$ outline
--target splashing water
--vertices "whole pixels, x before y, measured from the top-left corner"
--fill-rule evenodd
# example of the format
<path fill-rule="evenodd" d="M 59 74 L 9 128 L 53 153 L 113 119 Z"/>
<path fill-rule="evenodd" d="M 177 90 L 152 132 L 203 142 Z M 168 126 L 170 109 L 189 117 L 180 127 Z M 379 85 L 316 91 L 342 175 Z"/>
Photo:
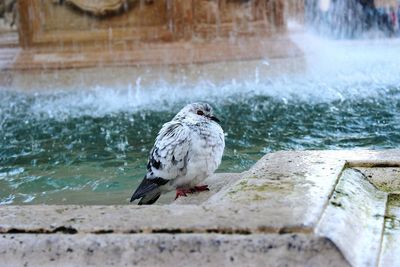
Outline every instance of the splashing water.
<path fill-rule="evenodd" d="M 294 74 L 284 74 L 273 77 L 262 77 L 259 70 L 272 67 L 266 58 L 254 70 L 254 76 L 243 79 L 232 79 L 215 82 L 205 80 L 200 82 L 166 83 L 160 80 L 157 86 L 143 86 L 139 80 L 130 85 L 108 88 L 100 86 L 83 90 L 67 91 L 61 88 L 51 91 L 38 91 L 34 93 L 15 90 L 0 90 L 0 204 L 42 203 L 53 204 L 68 203 L 83 204 L 125 204 L 133 189 L 144 174 L 147 157 L 158 131 L 164 122 L 170 120 L 179 109 L 188 102 L 207 101 L 215 107 L 226 133 L 226 150 L 219 172 L 239 172 L 247 169 L 264 154 L 278 150 L 380 148 L 398 148 L 400 144 L 400 43 L 397 39 L 374 41 L 327 41 L 304 35 L 292 38 L 306 53 L 307 69 Z"/>

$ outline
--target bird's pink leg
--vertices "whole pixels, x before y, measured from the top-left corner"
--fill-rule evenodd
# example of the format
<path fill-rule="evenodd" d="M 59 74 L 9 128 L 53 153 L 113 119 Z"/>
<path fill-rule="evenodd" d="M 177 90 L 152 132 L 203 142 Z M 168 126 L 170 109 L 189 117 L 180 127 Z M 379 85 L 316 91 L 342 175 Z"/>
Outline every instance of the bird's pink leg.
<path fill-rule="evenodd" d="M 180 197 L 182 196 L 187 197 L 187 194 L 191 194 L 196 192 L 209 191 L 208 185 L 202 185 L 200 186 L 195 186 L 192 188 L 177 188 L 176 191 L 176 195 L 175 200 Z"/>
<path fill-rule="evenodd" d="M 182 188 L 177 188 L 176 190 L 176 194 L 175 201 L 178 198 L 182 196 L 187 197 L 187 194 L 192 193 L 193 193 L 193 190 L 192 189 Z"/>

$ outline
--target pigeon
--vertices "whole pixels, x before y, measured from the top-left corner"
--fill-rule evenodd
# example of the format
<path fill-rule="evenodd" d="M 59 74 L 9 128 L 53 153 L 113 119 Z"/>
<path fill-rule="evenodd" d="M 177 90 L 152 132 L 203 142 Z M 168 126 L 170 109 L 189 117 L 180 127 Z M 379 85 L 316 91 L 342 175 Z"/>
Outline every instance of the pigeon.
<path fill-rule="evenodd" d="M 131 197 L 130 203 L 139 198 L 139 205 L 150 205 L 156 202 L 162 194 L 171 191 L 176 190 L 176 199 L 181 196 L 187 196 L 188 193 L 200 192 L 209 190 L 207 185 L 200 184 L 217 169 L 220 164 L 225 146 L 224 133 L 219 123 L 219 119 L 214 116 L 212 107 L 206 103 L 193 103 L 186 106 L 181 110 L 177 114 L 172 120 L 164 124 L 159 132 L 154 145 L 150 152 L 147 167 L 147 172 L 142 181 Z"/>

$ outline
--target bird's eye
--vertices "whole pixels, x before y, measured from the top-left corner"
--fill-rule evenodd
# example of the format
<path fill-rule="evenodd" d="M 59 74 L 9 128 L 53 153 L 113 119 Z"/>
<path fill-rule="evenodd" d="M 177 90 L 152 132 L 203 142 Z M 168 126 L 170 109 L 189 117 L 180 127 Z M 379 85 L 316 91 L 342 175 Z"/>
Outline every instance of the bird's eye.
<path fill-rule="evenodd" d="M 198 110 L 197 113 L 197 115 L 201 115 L 200 116 L 204 115 L 204 112 L 202 110 Z"/>

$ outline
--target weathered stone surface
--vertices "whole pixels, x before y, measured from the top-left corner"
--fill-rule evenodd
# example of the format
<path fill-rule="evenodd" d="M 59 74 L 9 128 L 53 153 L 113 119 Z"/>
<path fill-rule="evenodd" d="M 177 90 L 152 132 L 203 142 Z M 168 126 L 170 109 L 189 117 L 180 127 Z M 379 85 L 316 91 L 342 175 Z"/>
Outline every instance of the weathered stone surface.
<path fill-rule="evenodd" d="M 266 155 L 251 169 L 241 174 L 220 174 L 207 179 L 212 191 L 183 198 L 170 204 L 145 207 L 133 205 L 107 206 L 4 206 L 0 208 L 0 254 L 6 265 L 14 265 L 25 260 L 34 266 L 58 264 L 67 266 L 88 265 L 131 265 L 135 263 L 142 266 L 159 265 L 169 266 L 206 265 L 214 266 L 231 264 L 239 266 L 397 266 L 400 260 L 400 248 L 395 241 L 400 236 L 398 191 L 390 189 L 391 185 L 396 185 L 400 163 L 400 150 L 373 151 L 355 150 L 351 151 L 324 151 L 280 152 Z M 382 180 L 389 188 L 376 186 Z"/>
<path fill-rule="evenodd" d="M 20 0 L 19 5 L 19 45 L 24 49 L 7 68 L 30 70 L 65 69 L 84 67 L 148 64 L 186 64 L 224 61 L 229 60 L 243 60 L 267 58 L 269 48 L 272 44 L 267 41 L 279 39 L 278 35 L 283 36 L 286 31 L 286 21 L 284 15 L 285 1 L 281 0 L 216 1 L 202 0 L 193 1 L 181 0 L 152 1 L 108 0 L 69 0 L 56 2 L 73 4 L 74 8 L 66 8 L 62 5 L 56 5 L 51 1 L 38 1 Z M 280 48 L 286 47 L 277 43 Z"/>
<path fill-rule="evenodd" d="M 26 235 L 0 235 L 0 266 L 114 266 L 234 266 L 327 266 L 349 266 L 331 242 L 327 239 L 315 237 L 311 238 L 305 234 L 283 235 L 231 235 L 209 234 L 187 234 L 173 235 L 159 234 L 147 235 L 143 234 L 131 235 L 112 234 L 108 235 Z"/>
<path fill-rule="evenodd" d="M 361 173 L 351 169 L 347 169 L 343 173 L 335 189 L 327 207 L 316 229 L 317 234 L 327 237 L 337 245 L 352 266 L 378 266 L 386 206 L 388 194 L 385 192 L 377 190 Z"/>
<path fill-rule="evenodd" d="M 172 46 L 165 50 L 160 47 L 149 47 L 139 50 L 134 50 L 122 53 L 118 56 L 98 51 L 76 55 L 68 53 L 56 54 L 43 52 L 33 55 L 25 51 L 14 50 L 10 51 L 0 50 L 0 67 L 5 69 L 4 73 L 13 78 L 5 87 L 13 90 L 40 91 L 58 88 L 69 90 L 78 90 L 83 87 L 87 88 L 106 87 L 119 88 L 125 88 L 130 84 L 134 84 L 138 81 L 151 92 L 152 88 L 158 88 L 161 80 L 173 84 L 185 84 L 188 80 L 192 84 L 197 84 L 205 80 L 215 83 L 220 83 L 227 80 L 236 79 L 241 79 L 245 80 L 252 79 L 257 75 L 261 77 L 270 77 L 290 73 L 297 73 L 305 68 L 305 60 L 296 48 L 282 39 L 278 41 L 269 41 L 262 44 L 259 41 L 249 49 L 253 52 L 251 56 L 264 55 L 267 60 L 232 61 L 215 63 L 218 59 L 224 60 L 218 52 L 217 44 L 202 46 L 191 46 L 184 47 Z M 180 65 L 166 66 L 163 57 L 179 52 L 179 56 L 173 58 L 180 63 L 192 63 L 199 60 L 210 61 L 214 63 L 192 65 Z M 247 53 L 246 47 L 239 45 L 229 47 L 225 46 L 227 52 L 235 57 Z M 41 72 L 21 71 L 29 69 L 35 65 L 45 66 L 47 70 Z M 97 60 L 107 61 L 110 67 L 94 68 L 82 68 L 84 67 L 97 66 Z M 76 69 L 68 69 L 54 70 L 70 64 Z M 141 66 L 128 66 L 140 61 Z M 129 63 L 119 61 L 123 56 Z M 8 52 L 2 57 L 1 51 Z M 294 57 L 288 57 L 287 53 L 291 53 Z M 195 54 L 191 48 L 196 50 Z M 154 48 L 155 53 L 151 53 Z M 6 61 L 2 62 L 3 57 Z"/>
<path fill-rule="evenodd" d="M 382 191 L 400 194 L 400 167 L 381 167 L 383 168 L 375 167 L 356 167 L 356 169 L 362 172 L 368 180 L 380 190 Z"/>
<path fill-rule="evenodd" d="M 400 229 L 400 195 L 397 194 L 389 195 L 389 196 L 385 218 L 385 229 L 383 233 L 382 246 L 381 250 L 382 250 L 380 258 L 379 266 L 400 266 Z"/>

